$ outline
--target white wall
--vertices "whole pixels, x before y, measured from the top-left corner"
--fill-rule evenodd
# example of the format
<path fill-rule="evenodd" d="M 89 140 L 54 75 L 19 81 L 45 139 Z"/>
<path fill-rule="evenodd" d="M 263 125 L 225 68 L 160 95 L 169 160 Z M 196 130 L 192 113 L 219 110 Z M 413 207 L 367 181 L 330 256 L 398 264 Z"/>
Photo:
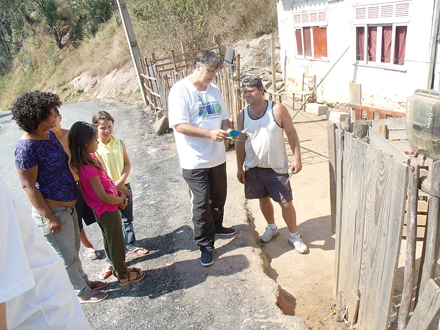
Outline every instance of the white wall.
<path fill-rule="evenodd" d="M 354 22 L 354 5 L 363 4 L 383 3 L 388 1 L 358 0 L 342 0 L 329 3 L 323 0 L 277 0 L 278 22 L 279 28 L 281 68 L 286 67 L 287 91 L 299 90 L 302 73 L 316 74 L 318 83 L 347 47 L 351 47 L 333 69 L 318 89 L 317 94 L 319 101 L 349 103 L 349 82 L 359 83 L 362 87 L 362 104 L 395 109 L 404 105 L 406 98 L 418 88 L 427 89 L 432 23 L 433 0 L 417 0 L 417 4 L 410 3 L 410 20 L 408 24 L 406 45 L 405 64 L 401 66 L 394 66 L 389 69 L 356 64 L 356 40 Z M 319 10 L 327 8 L 328 21 L 327 30 L 327 39 L 328 61 L 304 59 L 296 57 L 296 46 L 294 30 L 293 12 Z"/>

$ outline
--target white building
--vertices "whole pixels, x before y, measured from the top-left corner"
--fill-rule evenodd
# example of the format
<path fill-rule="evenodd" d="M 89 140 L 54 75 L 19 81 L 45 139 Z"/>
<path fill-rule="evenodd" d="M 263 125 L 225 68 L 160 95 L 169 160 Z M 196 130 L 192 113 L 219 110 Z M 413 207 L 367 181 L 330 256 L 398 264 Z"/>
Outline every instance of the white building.
<path fill-rule="evenodd" d="M 319 87 L 317 91 L 318 101 L 350 103 L 349 82 L 360 84 L 362 92 L 362 104 L 386 108 L 404 107 L 406 98 L 418 88 L 439 90 L 439 65 L 436 69 L 434 62 L 440 61 L 437 41 L 439 21 L 439 5 L 436 0 L 417 0 L 407 1 L 371 0 L 277 0 L 281 66 L 285 71 L 287 92 L 301 89 L 302 74 L 316 75 L 318 83 L 346 49 L 350 47 L 345 54 Z"/>

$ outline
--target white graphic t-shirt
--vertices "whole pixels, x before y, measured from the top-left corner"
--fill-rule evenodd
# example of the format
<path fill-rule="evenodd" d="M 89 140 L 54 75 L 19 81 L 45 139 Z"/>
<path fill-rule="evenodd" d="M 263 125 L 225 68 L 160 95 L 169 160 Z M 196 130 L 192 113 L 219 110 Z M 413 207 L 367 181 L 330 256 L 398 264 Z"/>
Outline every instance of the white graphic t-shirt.
<path fill-rule="evenodd" d="M 217 142 L 209 138 L 187 136 L 175 130 L 175 125 L 185 123 L 187 123 L 197 127 L 209 129 L 220 129 L 223 120 L 229 119 L 229 115 L 221 93 L 218 87 L 210 83 L 205 91 L 198 91 L 190 81 L 188 76 L 172 86 L 168 100 L 168 104 L 169 126 L 174 129 L 174 134 L 179 157 L 180 165 L 183 169 L 188 169 L 211 168 L 220 165 L 226 161 L 224 142 Z"/>

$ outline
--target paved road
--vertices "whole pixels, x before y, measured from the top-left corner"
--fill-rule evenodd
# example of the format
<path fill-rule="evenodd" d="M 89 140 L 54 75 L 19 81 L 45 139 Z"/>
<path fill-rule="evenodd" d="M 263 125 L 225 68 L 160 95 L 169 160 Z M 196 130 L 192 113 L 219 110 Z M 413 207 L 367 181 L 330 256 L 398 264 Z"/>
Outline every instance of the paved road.
<path fill-rule="evenodd" d="M 235 158 L 233 151 L 228 153 L 228 198 L 226 208 L 226 225 L 235 227 L 238 232 L 232 239 L 221 239 L 216 242 L 216 258 L 213 267 L 204 268 L 199 263 L 199 252 L 193 241 L 188 189 L 181 176 L 172 133 L 157 137 L 152 129 L 154 119 L 137 107 L 119 102 L 85 102 L 61 106 L 62 126 L 67 129 L 77 120 L 91 121 L 92 114 L 99 110 L 106 110 L 115 117 L 115 135 L 125 141 L 132 164 L 131 177 L 134 199 L 135 228 L 138 244 L 151 250 L 149 255 L 140 259 L 127 255 L 127 264 L 148 270 L 144 281 L 122 288 L 117 283 L 115 278 L 110 278 L 110 298 L 98 304 L 84 304 L 83 309 L 93 329 L 295 329 L 308 329 L 298 317 L 284 315 L 277 306 L 278 285 L 264 274 L 261 250 L 257 244 L 255 231 L 247 223 L 242 187 L 235 179 Z M 1 156 L 0 175 L 11 189 L 18 194 L 30 205 L 19 184 L 14 165 L 13 155 L 16 142 L 23 133 L 11 119 L 11 114 L 3 113 L 0 117 Z M 85 271 L 93 280 L 105 265 L 105 260 L 91 261 L 82 258 Z M 103 250 L 102 237 L 97 224 L 86 227 L 87 234 L 97 249 Z"/>

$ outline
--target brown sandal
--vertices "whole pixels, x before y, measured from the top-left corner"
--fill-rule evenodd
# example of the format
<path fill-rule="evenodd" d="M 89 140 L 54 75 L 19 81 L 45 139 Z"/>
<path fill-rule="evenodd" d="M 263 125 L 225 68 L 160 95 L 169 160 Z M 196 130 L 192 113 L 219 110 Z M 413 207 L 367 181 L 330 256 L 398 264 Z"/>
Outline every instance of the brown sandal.
<path fill-rule="evenodd" d="M 144 272 L 138 268 L 134 268 L 134 267 L 130 269 L 132 270 L 128 270 L 128 272 L 126 276 L 120 277 L 118 275 L 118 280 L 119 284 L 123 287 L 133 283 L 138 282 L 144 279 L 145 275 L 145 272 Z M 132 273 L 136 273 L 136 275 L 135 279 L 131 280 L 130 279 L 130 274 Z M 120 281 L 124 279 L 127 279 L 127 281 L 122 282 Z"/>

